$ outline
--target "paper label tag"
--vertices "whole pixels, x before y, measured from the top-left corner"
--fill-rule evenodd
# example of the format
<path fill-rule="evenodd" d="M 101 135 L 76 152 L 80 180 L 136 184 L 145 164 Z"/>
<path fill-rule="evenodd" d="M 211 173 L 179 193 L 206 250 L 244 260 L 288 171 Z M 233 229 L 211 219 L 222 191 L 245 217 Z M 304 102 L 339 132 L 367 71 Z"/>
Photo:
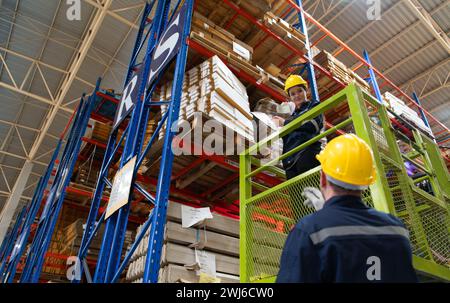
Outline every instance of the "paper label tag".
<path fill-rule="evenodd" d="M 214 278 L 216 277 L 216 264 L 215 255 L 202 250 L 196 250 L 196 260 L 200 267 L 200 271 L 197 271 L 197 275 L 203 273 Z"/>
<path fill-rule="evenodd" d="M 195 208 L 183 205 L 182 205 L 181 209 L 182 213 L 182 227 L 184 228 L 188 228 L 196 224 L 201 222 L 206 219 L 212 219 L 213 217 L 212 215 L 209 207 L 201 208 Z"/>
<path fill-rule="evenodd" d="M 239 44 L 235 42 L 233 42 L 233 51 L 237 54 L 243 57 L 247 60 L 250 60 L 250 52 L 245 48 Z"/>

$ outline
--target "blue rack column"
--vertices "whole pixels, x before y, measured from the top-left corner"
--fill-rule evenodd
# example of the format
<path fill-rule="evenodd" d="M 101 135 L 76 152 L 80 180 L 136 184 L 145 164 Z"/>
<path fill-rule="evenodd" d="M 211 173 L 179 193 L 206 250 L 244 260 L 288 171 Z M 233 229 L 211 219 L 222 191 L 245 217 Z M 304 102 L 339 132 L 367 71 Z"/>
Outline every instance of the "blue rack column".
<path fill-rule="evenodd" d="M 12 283 L 15 276 L 18 264 L 23 255 L 34 221 L 35 223 L 36 216 L 39 210 L 44 195 L 44 191 L 48 183 L 52 173 L 54 166 L 56 160 L 59 154 L 63 140 L 64 139 L 60 138 L 44 175 L 41 177 L 30 204 L 30 208 L 28 212 L 24 223 L 24 227 L 21 232 L 16 241 L 17 252 L 11 255 L 11 258 L 8 263 L 4 273 L 3 282 Z"/>
<path fill-rule="evenodd" d="M 25 205 L 16 218 L 15 223 L 11 231 L 4 240 L 5 247 L 2 247 L 0 258 L 0 277 L 2 276 L 7 262 L 10 257 L 15 245 L 17 237 L 20 233 L 23 228 L 24 219 L 28 210 L 29 210 Z"/>
<path fill-rule="evenodd" d="M 370 83 L 371 83 L 377 99 L 380 104 L 383 104 L 383 101 L 381 93 L 376 77 L 375 73 L 373 70 L 372 65 L 369 54 L 365 49 L 363 52 L 364 60 L 369 64 L 368 69 L 370 77 Z"/>
<path fill-rule="evenodd" d="M 299 21 L 299 27 L 300 31 L 304 34 L 305 38 L 305 48 L 307 52 L 306 56 L 308 60 L 307 59 L 306 65 L 308 73 L 308 80 L 310 85 L 311 96 L 314 104 L 320 102 L 315 73 L 312 54 L 311 49 L 308 32 L 304 15 L 303 11 L 304 12 L 302 4 L 302 0 L 296 0 L 297 6 L 301 7 L 297 14 Z"/>
<path fill-rule="evenodd" d="M 65 196 L 67 187 L 69 183 L 78 156 L 82 141 L 81 138 L 85 133 L 96 96 L 101 80 L 99 79 L 93 92 L 85 103 L 83 95 L 76 117 L 73 124 L 53 183 L 42 215 L 39 224 L 37 232 L 32 244 L 30 254 L 28 255 L 24 270 L 20 281 L 25 283 L 29 282 L 34 283 L 38 282 L 41 272 L 45 257 L 45 254 L 48 249 Z"/>
<path fill-rule="evenodd" d="M 170 1 L 161 1 L 158 2 L 148 39 L 148 43 L 142 64 L 137 72 L 126 85 L 124 96 L 130 96 L 135 103 L 131 113 L 131 118 L 128 125 L 124 151 L 123 151 L 120 163 L 120 168 L 124 167 L 133 157 L 138 156 L 141 148 L 148 117 L 149 107 L 144 105 L 145 96 L 152 94 L 156 86 L 156 82 L 147 93 L 147 87 L 152 59 L 152 54 L 157 44 L 159 38 L 165 27 L 170 6 Z M 129 213 L 129 203 L 130 197 L 128 197 L 128 202 L 115 213 L 106 219 L 106 225 L 93 282 L 100 283 L 104 283 L 111 282 L 119 268 L 121 255 Z M 134 169 L 132 180 L 132 190 L 136 172 Z M 137 94 L 134 94 L 135 87 L 138 87 Z M 131 92 L 127 89 L 132 83 Z M 118 111 L 121 111 L 120 104 Z"/>
<path fill-rule="evenodd" d="M 419 111 L 422 119 L 424 123 L 427 127 L 431 129 L 429 122 L 421 106 L 422 106 L 420 100 L 415 92 L 412 95 L 413 99 L 419 107 Z"/>
<path fill-rule="evenodd" d="M 128 133 L 128 129 L 125 130 L 118 143 L 116 144 L 118 132 L 118 127 L 111 134 L 108 140 L 107 146 L 100 171 L 99 177 L 97 181 L 88 218 L 86 224 L 86 228 L 83 234 L 82 240 L 78 254 L 78 262 L 82 263 L 85 260 L 89 246 L 95 234 L 104 220 L 104 215 L 97 221 L 102 197 L 105 186 L 107 185 L 105 181 L 109 167 L 118 149 L 121 145 Z M 146 2 L 141 20 L 140 25 L 133 50 L 128 68 L 124 88 L 128 84 L 131 79 L 133 72 L 140 64 L 136 64 L 136 62 L 138 55 L 150 33 L 152 29 L 147 29 L 152 26 L 152 22 L 149 19 L 150 14 L 155 3 L 155 0 L 151 3 Z M 106 257 L 104 253 L 99 255 L 100 260 L 97 265 L 98 269 L 103 266 L 103 261 Z M 84 268 L 80 266 L 79 269 L 81 273 L 78 280 L 77 276 L 73 282 L 79 282 L 84 271 Z"/>
<path fill-rule="evenodd" d="M 193 8 L 193 0 L 187 0 L 184 5 L 186 6 L 186 19 L 182 31 L 181 48 L 177 56 L 172 91 L 172 99 L 168 109 L 167 127 L 162 151 L 162 155 L 156 191 L 155 202 L 155 206 L 153 210 L 148 250 L 147 253 L 143 279 L 144 283 L 148 282 L 155 283 L 158 281 L 158 277 L 160 266 L 160 262 L 164 233 L 164 228 L 166 223 L 167 207 L 174 154 L 171 148 L 174 133 L 170 127 L 178 121 L 183 81 L 186 65 L 188 49 L 187 41 L 190 31 Z"/>

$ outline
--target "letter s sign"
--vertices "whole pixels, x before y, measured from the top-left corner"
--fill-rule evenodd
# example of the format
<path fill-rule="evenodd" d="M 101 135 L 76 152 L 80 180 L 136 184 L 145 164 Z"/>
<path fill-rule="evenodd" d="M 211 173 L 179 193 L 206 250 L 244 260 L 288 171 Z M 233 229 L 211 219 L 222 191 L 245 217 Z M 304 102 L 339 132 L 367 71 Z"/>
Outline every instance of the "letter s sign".
<path fill-rule="evenodd" d="M 150 72 L 148 80 L 148 86 L 152 84 L 153 81 L 159 73 L 173 58 L 178 52 L 181 46 L 181 39 L 185 21 L 186 17 L 186 5 L 183 5 L 179 11 L 174 17 L 172 22 L 170 23 L 160 39 L 158 44 L 153 54 L 152 61 L 150 68 Z"/>
<path fill-rule="evenodd" d="M 186 5 L 183 5 L 174 17 L 172 22 L 168 26 L 166 30 L 162 35 L 153 53 L 150 68 L 147 84 L 147 88 L 149 87 L 162 69 L 171 61 L 178 52 L 181 46 L 181 39 L 186 17 Z M 134 107 L 138 99 L 138 91 L 140 86 L 143 69 L 142 67 L 139 72 L 130 80 L 124 90 L 123 95 L 117 110 L 113 125 L 113 130 L 118 126 L 131 111 Z"/>

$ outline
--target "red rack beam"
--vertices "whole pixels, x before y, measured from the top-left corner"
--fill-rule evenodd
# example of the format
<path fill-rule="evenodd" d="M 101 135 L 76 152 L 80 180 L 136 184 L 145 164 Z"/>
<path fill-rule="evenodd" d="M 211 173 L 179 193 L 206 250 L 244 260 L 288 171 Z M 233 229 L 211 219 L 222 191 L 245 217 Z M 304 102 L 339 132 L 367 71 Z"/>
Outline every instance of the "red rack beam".
<path fill-rule="evenodd" d="M 198 158 L 193 162 L 179 171 L 176 175 L 172 176 L 171 180 L 173 181 L 179 178 L 187 173 L 193 169 L 198 166 L 206 160 L 207 159 L 202 158 Z"/>
<path fill-rule="evenodd" d="M 270 87 L 262 83 L 260 83 L 250 75 L 243 71 L 235 68 L 229 64 L 226 58 L 211 51 L 203 47 L 203 46 L 192 40 L 188 39 L 188 43 L 190 47 L 202 55 L 209 58 L 217 54 L 231 70 L 245 80 L 251 83 L 256 86 L 262 91 L 270 95 L 277 100 L 281 101 L 285 101 L 286 97 L 282 95 L 277 91 Z"/>
<path fill-rule="evenodd" d="M 238 17 L 238 13 L 235 13 L 226 24 L 224 27 L 224 29 L 228 29 L 232 24 L 237 17 Z"/>
<path fill-rule="evenodd" d="M 303 9 L 304 17 L 316 26 L 323 32 L 327 34 L 328 37 L 332 38 L 335 42 L 361 62 L 361 64 L 369 68 L 372 68 L 375 73 L 380 77 L 386 81 L 389 85 L 397 91 L 418 108 L 422 109 L 424 113 L 425 113 L 433 120 L 437 123 L 444 129 L 448 132 L 450 132 L 448 128 L 428 112 L 412 100 L 413 99 L 409 96 L 385 76 L 377 69 L 373 66 L 369 65 L 364 59 L 346 44 L 317 21 Z M 291 0 L 286 0 L 291 6 L 299 12 L 302 10 L 298 5 Z M 228 2 L 228 0 L 223 1 Z"/>
<path fill-rule="evenodd" d="M 201 194 L 202 197 L 206 197 L 212 193 L 224 187 L 229 184 L 235 180 L 239 177 L 239 173 L 235 173 L 215 186 L 206 191 Z"/>

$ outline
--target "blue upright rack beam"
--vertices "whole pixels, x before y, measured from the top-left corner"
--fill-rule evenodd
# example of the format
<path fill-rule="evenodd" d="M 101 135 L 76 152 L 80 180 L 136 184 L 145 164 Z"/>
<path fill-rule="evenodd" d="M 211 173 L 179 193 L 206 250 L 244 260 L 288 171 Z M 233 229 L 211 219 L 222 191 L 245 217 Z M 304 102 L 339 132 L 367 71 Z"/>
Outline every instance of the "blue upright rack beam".
<path fill-rule="evenodd" d="M 97 82 L 94 92 L 89 97 L 87 101 L 83 95 L 64 149 L 58 168 L 43 211 L 38 223 L 36 234 L 31 245 L 30 253 L 28 254 L 23 272 L 20 279 L 20 283 L 38 283 L 44 261 L 54 230 L 65 197 L 66 189 L 69 183 L 78 156 L 82 141 L 81 139 L 85 132 L 100 83 L 100 78 Z"/>
<path fill-rule="evenodd" d="M 27 207 L 24 206 L 17 217 L 14 225 L 10 233 L 4 239 L 2 246 L 0 257 L 0 277 L 2 277 L 4 270 L 14 248 L 17 236 L 21 231 L 23 227 L 23 220 L 26 216 L 27 211 Z"/>
<path fill-rule="evenodd" d="M 305 45 L 307 61 L 305 64 L 305 66 L 308 72 L 308 79 L 310 86 L 311 96 L 312 100 L 311 104 L 316 104 L 320 102 L 315 73 L 312 54 L 310 44 L 308 32 L 304 15 L 303 11 L 304 12 L 301 0 L 296 0 L 297 6 L 299 6 L 301 10 L 297 13 L 299 21 L 297 28 L 304 34 L 305 38 Z"/>
<path fill-rule="evenodd" d="M 122 207 L 105 220 L 105 214 L 95 223 L 98 216 L 101 197 L 105 185 L 111 187 L 111 183 L 107 178 L 106 174 L 111 161 L 121 142 L 116 145 L 117 128 L 113 129 L 109 139 L 96 187 L 86 228 L 78 256 L 80 263 L 84 262 L 90 243 L 103 220 L 106 224 L 93 282 L 98 283 L 107 283 L 116 282 L 146 231 L 151 226 L 149 252 L 146 265 L 144 282 L 156 282 L 159 270 L 159 263 L 162 246 L 162 232 L 165 225 L 167 203 L 168 199 L 173 157 L 171 146 L 174 133 L 170 131 L 170 126 L 178 119 L 183 79 L 187 57 L 188 46 L 186 41 L 190 31 L 193 6 L 193 0 L 188 0 L 179 8 L 181 1 L 177 1 L 170 18 L 168 18 L 171 1 L 160 0 L 157 5 L 153 20 L 148 23 L 148 17 L 152 10 L 154 2 L 145 6 L 136 41 L 131 58 L 124 90 L 126 97 L 130 83 L 134 84 L 138 89 L 133 101 L 133 108 L 127 115 L 131 116 L 128 122 L 127 130 L 119 141 L 125 140 L 125 145 L 120 162 L 120 168 L 124 167 L 132 158 L 136 157 L 136 163 L 134 167 L 131 190 L 137 190 L 155 205 L 153 210 L 142 230 L 123 260 L 121 260 L 123 245 L 130 208 L 130 196 L 127 204 Z M 134 183 L 135 176 L 146 154 L 150 149 L 165 121 L 168 125 L 164 140 L 164 144 L 162 152 L 162 160 L 155 198 L 151 195 L 141 186 Z M 172 60 L 176 60 L 174 82 L 172 90 L 172 101 L 151 102 L 154 90 L 165 70 Z M 169 104 L 169 109 L 162 117 L 147 146 L 143 148 L 143 140 L 151 107 Z M 136 59 L 147 38 L 147 47 L 141 63 L 136 63 Z M 174 45 L 166 42 L 175 38 L 178 42 Z M 126 101 L 122 101 L 117 111 L 121 112 L 121 104 Z M 133 82 L 136 77 L 142 81 Z M 79 282 L 81 277 L 74 281 Z M 81 272 L 85 268 L 80 267 Z"/>
<path fill-rule="evenodd" d="M 89 246 L 98 229 L 103 222 L 105 216 L 103 216 L 96 222 L 99 212 L 103 192 L 106 185 L 108 185 L 106 181 L 108 169 L 119 147 L 128 135 L 129 131 L 129 127 L 128 126 L 117 144 L 116 145 L 118 129 L 113 130 L 109 137 L 98 179 L 96 185 L 88 217 L 86 224 L 86 228 L 83 234 L 82 240 L 78 254 L 80 277 L 74 277 L 73 282 L 79 282 L 84 269 L 81 265 L 85 260 Z M 151 32 L 153 27 L 153 23 L 149 19 L 150 14 L 155 3 L 155 0 L 151 4 L 147 3 L 145 5 L 138 32 L 128 68 L 124 88 L 129 83 L 136 68 L 142 64 L 142 62 L 136 63 L 139 54 Z M 104 267 L 104 263 L 105 257 L 101 258 L 99 257 L 97 268 Z M 101 251 L 99 255 L 103 255 Z"/>
<path fill-rule="evenodd" d="M 1 279 L 3 283 L 9 283 L 13 282 L 17 268 L 17 266 L 25 250 L 32 227 L 32 225 L 35 221 L 36 216 L 41 204 L 45 189 L 48 183 L 61 147 L 64 138 L 60 138 L 53 154 L 50 162 L 44 175 L 40 179 L 37 187 L 35 191 L 31 202 L 30 203 L 30 207 L 27 213 L 22 230 L 19 236 L 17 237 L 15 246 L 16 252 L 12 254 L 9 262 L 5 265 L 5 269 L 1 271 L 2 275 Z"/>

